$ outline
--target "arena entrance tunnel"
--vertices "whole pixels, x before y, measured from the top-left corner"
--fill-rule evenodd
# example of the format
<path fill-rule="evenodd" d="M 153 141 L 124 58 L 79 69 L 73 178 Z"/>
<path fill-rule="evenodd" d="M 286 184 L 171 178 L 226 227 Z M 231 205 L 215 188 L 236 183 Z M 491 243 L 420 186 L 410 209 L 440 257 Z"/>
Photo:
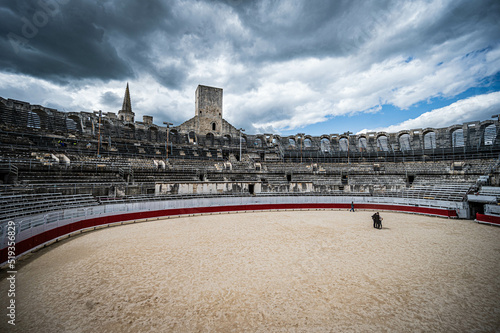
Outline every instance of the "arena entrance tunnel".
<path fill-rule="evenodd" d="M 5 221 L 1 226 L 0 266 L 4 266 L 14 253 L 8 251 L 9 233 L 15 232 L 15 258 L 44 246 L 59 239 L 73 234 L 103 226 L 117 225 L 130 222 L 143 222 L 159 218 L 201 214 L 230 213 L 275 210 L 349 210 L 353 201 L 355 205 L 354 209 L 403 212 L 451 218 L 464 217 L 457 214 L 463 214 L 467 209 L 466 203 L 460 202 L 443 202 L 434 201 L 430 202 L 434 207 L 423 206 L 423 200 L 410 202 L 403 198 L 391 198 L 390 202 L 379 202 L 388 198 L 366 197 L 306 196 L 224 196 L 211 195 L 207 196 L 176 198 L 170 200 L 97 205 L 82 209 L 70 209 L 38 215 L 22 217 L 9 222 Z"/>

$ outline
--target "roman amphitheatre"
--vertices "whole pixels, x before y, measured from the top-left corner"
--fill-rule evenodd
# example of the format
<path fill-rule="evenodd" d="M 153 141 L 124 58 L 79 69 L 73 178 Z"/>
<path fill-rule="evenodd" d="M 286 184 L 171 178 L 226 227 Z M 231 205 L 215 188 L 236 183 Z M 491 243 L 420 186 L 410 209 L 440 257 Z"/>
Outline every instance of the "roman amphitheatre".
<path fill-rule="evenodd" d="M 223 119 L 222 89 L 201 85 L 195 90 L 195 116 L 176 126 L 169 123 L 157 126 L 151 116 L 136 121 L 127 84 L 121 111 L 113 112 L 65 112 L 16 100 L 0 98 L 0 227 L 0 240 L 2 331 L 35 332 L 110 332 L 185 331 L 326 332 L 406 331 L 439 332 L 494 332 L 500 330 L 500 227 L 500 171 L 500 139 L 498 119 L 457 124 L 446 128 L 420 128 L 391 133 L 336 133 L 314 136 L 299 134 L 287 137 L 269 133 L 249 134 Z M 378 210 L 383 218 L 382 229 L 374 229 L 371 216 Z M 7 305 L 15 300 L 15 326 L 9 324 Z M 15 247 L 8 245 L 14 232 Z M 7 292 L 15 287 L 15 297 Z"/>

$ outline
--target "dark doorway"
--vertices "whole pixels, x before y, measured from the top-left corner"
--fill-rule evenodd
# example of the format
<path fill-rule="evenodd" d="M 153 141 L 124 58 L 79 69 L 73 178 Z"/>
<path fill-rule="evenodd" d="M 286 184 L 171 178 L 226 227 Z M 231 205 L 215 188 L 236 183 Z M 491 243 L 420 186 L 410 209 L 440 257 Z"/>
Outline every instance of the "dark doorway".
<path fill-rule="evenodd" d="M 255 194 L 255 185 L 253 184 L 249 184 L 248 190 L 249 188 L 249 193 L 253 195 Z"/>
<path fill-rule="evenodd" d="M 483 203 L 473 202 L 469 202 L 470 212 L 471 215 L 470 216 L 471 219 L 475 219 L 477 213 L 482 214 L 484 214 L 484 205 Z"/>
<path fill-rule="evenodd" d="M 411 186 L 413 184 L 415 177 L 415 175 L 408 175 L 407 178 L 407 182 L 408 186 Z"/>

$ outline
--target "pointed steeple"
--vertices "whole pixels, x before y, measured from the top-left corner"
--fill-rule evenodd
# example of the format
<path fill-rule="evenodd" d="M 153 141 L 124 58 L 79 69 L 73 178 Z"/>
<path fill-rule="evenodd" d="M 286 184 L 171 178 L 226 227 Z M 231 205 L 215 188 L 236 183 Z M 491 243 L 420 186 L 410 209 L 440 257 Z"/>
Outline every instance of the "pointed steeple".
<path fill-rule="evenodd" d="M 122 111 L 131 112 L 132 114 L 132 110 L 130 97 L 129 86 L 128 81 L 127 84 L 124 98 L 122 107 Z"/>
<path fill-rule="evenodd" d="M 132 110 L 128 81 L 127 84 L 124 98 L 122 108 L 123 109 L 119 110 L 118 115 L 119 119 L 129 122 L 134 122 L 134 118 L 135 114 Z"/>

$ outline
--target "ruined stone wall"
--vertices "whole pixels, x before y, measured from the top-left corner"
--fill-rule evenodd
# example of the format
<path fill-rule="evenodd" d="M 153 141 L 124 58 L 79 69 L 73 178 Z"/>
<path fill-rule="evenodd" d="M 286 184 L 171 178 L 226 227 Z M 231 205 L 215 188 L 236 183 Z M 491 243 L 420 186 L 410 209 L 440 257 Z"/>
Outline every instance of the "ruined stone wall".
<path fill-rule="evenodd" d="M 396 133 L 378 132 L 372 132 L 360 134 L 332 134 L 319 136 L 295 135 L 285 137 L 269 134 L 244 135 L 248 148 L 257 147 L 266 148 L 280 146 L 286 151 L 291 150 L 297 151 L 301 149 L 305 151 L 318 150 L 334 153 L 339 152 L 367 152 L 371 153 L 380 152 L 407 152 L 424 150 L 441 149 L 472 150 L 489 146 L 496 147 L 500 146 L 500 132 L 499 123 L 497 119 L 491 120 L 471 122 L 452 126 L 445 128 L 432 128 L 403 130 Z"/>
<path fill-rule="evenodd" d="M 500 147 L 500 127 L 497 119 L 472 122 L 441 128 L 407 129 L 396 133 L 376 132 L 357 134 L 325 134 L 320 136 L 296 135 L 283 137 L 275 134 L 243 134 L 244 141 L 243 146 L 247 151 L 259 154 L 265 154 L 298 156 L 301 152 L 306 156 L 325 156 L 332 154 L 376 153 L 381 155 L 402 154 L 410 155 L 417 151 L 433 154 L 435 150 L 446 149 L 455 152 L 468 152 Z M 97 135 L 100 117 L 94 112 L 61 112 L 57 110 L 10 99 L 0 98 L 0 125 L 23 130 L 62 134 L 73 134 L 93 137 Z M 196 116 L 179 126 L 171 128 L 170 141 L 175 144 L 194 144 L 213 147 L 239 146 L 239 131 L 222 117 L 222 89 L 203 86 L 199 86 L 196 92 Z M 164 143 L 166 139 L 166 128 L 152 124 L 148 121 L 140 123 L 123 122 L 113 114 L 105 114 L 101 119 L 101 135 L 112 140 L 116 138 L 135 140 L 143 140 Z"/>

